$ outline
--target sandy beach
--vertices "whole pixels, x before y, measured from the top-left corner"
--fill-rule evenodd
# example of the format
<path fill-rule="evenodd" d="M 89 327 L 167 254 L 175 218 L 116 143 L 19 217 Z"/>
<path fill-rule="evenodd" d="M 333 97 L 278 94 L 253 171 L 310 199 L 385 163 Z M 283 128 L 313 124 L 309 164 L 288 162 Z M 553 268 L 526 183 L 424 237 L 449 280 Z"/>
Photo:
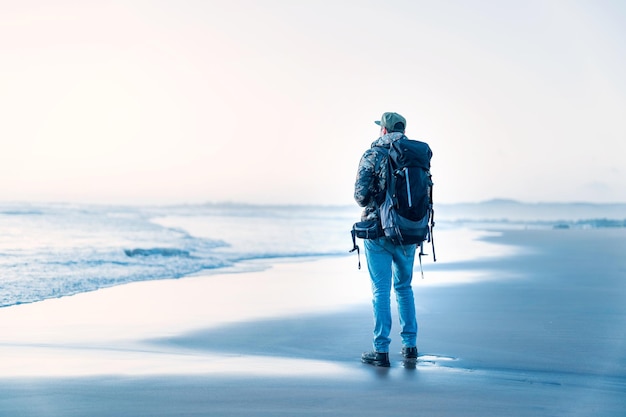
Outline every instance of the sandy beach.
<path fill-rule="evenodd" d="M 78 295 L 0 309 L 0 416 L 319 416 L 404 416 L 427 415 L 456 416 L 626 416 L 626 260 L 623 254 L 626 241 L 626 230 L 510 230 L 483 238 L 505 249 L 497 256 L 481 256 L 480 249 L 464 259 L 446 260 L 446 245 L 453 246 L 452 234 L 440 240 L 437 264 L 425 261 L 425 280 L 416 273 L 414 284 L 418 316 L 420 360 L 415 368 L 403 367 L 395 322 L 391 369 L 374 368 L 360 363 L 360 352 L 370 349 L 372 323 L 368 274 L 356 268 L 355 256 L 266 265 L 258 261 L 260 271 L 228 274 L 207 274 L 181 279 L 133 283 Z"/>

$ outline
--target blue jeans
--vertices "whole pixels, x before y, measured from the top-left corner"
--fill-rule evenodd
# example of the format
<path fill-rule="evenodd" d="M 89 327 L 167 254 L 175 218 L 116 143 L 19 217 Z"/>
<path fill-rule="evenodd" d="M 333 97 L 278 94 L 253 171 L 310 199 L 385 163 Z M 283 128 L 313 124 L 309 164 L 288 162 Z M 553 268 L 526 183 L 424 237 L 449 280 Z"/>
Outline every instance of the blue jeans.
<path fill-rule="evenodd" d="M 392 281 L 395 292 L 401 329 L 402 346 L 411 347 L 416 346 L 418 326 L 416 316 L 413 290 L 411 285 L 416 245 L 407 245 L 403 246 L 395 245 L 385 237 L 373 240 L 364 240 L 365 253 L 372 286 L 374 319 L 375 323 L 373 345 L 376 352 L 389 352 L 389 347 L 391 340 L 389 336 L 392 327 L 391 304 L 390 299 Z"/>

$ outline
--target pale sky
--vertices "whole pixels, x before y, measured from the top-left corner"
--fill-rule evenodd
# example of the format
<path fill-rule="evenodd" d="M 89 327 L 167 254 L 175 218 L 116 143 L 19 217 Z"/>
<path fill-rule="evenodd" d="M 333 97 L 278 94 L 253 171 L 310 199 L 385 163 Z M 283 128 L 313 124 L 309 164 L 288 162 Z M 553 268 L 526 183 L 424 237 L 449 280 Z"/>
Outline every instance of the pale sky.
<path fill-rule="evenodd" d="M 535 1 L 305 0 L 18 1 L 0 0 L 0 200 L 111 203 L 198 203 L 208 201 L 275 203 L 351 204 L 355 176 L 360 157 L 379 133 L 374 123 L 384 111 L 397 111 L 407 118 L 407 136 L 429 142 L 434 152 L 432 164 L 436 201 L 447 203 L 509 198 L 525 201 L 573 201 L 626 202 L 626 2 L 594 0 Z"/>

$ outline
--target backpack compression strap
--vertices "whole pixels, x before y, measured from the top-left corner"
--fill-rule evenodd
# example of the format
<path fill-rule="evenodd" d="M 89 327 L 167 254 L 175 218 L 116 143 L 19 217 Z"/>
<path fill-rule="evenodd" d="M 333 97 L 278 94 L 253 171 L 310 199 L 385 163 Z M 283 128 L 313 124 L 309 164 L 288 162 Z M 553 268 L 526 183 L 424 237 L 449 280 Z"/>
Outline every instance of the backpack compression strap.
<path fill-rule="evenodd" d="M 429 238 L 431 242 L 433 254 L 433 262 L 436 262 L 436 258 L 433 232 L 435 224 L 434 218 L 433 189 L 432 179 L 431 178 L 430 197 L 430 208 L 429 231 Z"/>

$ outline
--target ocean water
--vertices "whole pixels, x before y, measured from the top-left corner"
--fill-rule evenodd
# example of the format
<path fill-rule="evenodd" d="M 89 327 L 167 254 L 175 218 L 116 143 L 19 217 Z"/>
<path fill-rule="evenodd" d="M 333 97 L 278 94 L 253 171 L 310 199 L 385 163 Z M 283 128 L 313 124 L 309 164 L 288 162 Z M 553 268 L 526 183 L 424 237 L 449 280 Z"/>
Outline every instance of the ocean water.
<path fill-rule="evenodd" d="M 347 252 L 351 249 L 350 228 L 360 215 L 359 207 L 266 206 L 215 204 L 154 207 L 77 205 L 73 204 L 37 204 L 3 203 L 0 207 L 0 307 L 32 302 L 89 291 L 135 281 L 178 278 L 206 271 L 240 271 L 259 266 L 259 259 L 272 263 L 287 259 L 339 256 L 356 256 Z M 482 210 L 473 205 L 474 215 L 469 217 L 470 210 L 443 206 L 435 230 L 442 231 L 465 228 L 490 229 L 521 227 L 625 227 L 626 206 L 600 206 L 586 207 L 585 216 L 595 216 L 595 220 L 582 220 L 566 215 L 573 212 L 563 205 L 551 210 L 564 213 L 558 216 L 535 213 L 522 220 L 516 213 L 531 213 L 537 206 L 529 206 L 525 212 L 518 204 L 495 213 L 489 203 Z M 467 256 L 472 253 L 465 244 L 455 249 L 451 239 L 446 247 L 437 251 L 440 263 L 445 249 Z M 607 221 L 605 212 L 619 219 Z M 481 248 L 474 256 L 484 256 L 485 250 Z"/>
<path fill-rule="evenodd" d="M 74 294 L 135 281 L 182 277 L 202 271 L 243 268 L 251 260 L 346 255 L 350 247 L 349 230 L 359 213 L 358 208 L 288 207 L 266 207 L 238 205 L 213 205 L 150 207 L 97 206 L 64 204 L 1 204 L 0 209 L 0 307 Z"/>

